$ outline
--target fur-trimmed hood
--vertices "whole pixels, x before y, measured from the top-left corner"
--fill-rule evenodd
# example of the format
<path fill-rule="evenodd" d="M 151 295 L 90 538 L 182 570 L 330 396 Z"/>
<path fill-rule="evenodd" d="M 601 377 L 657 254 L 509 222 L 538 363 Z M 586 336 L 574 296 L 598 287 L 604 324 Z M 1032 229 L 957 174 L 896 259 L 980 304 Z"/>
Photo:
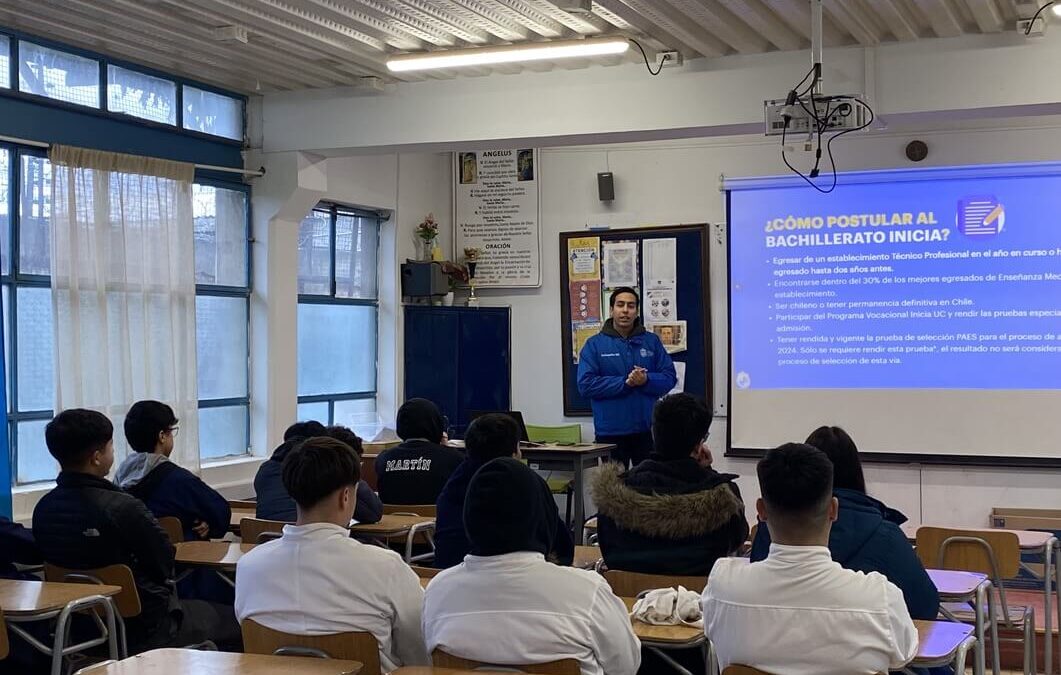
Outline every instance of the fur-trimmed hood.
<path fill-rule="evenodd" d="M 744 517 L 744 506 L 731 482 L 736 476 L 712 472 L 700 483 L 675 483 L 674 492 L 661 494 L 657 489 L 637 489 L 627 484 L 624 468 L 620 464 L 608 463 L 599 468 L 597 477 L 591 484 L 591 494 L 600 514 L 609 518 L 620 528 L 646 536 L 673 539 L 701 536 L 718 530 L 726 525 L 736 516 Z M 662 468 L 671 463 L 648 460 L 633 470 L 642 473 L 654 465 Z M 691 461 L 694 470 L 702 470 Z"/>

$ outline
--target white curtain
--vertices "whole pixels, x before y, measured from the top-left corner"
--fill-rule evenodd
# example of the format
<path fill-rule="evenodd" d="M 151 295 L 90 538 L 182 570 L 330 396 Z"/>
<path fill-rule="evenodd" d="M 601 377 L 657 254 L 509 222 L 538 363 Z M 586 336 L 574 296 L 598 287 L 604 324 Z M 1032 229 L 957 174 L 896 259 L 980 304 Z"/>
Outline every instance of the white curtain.
<path fill-rule="evenodd" d="M 95 409 L 107 415 L 115 425 L 115 447 L 119 462 L 128 452 L 123 430 L 124 417 L 131 404 L 142 399 L 158 399 L 173 407 L 181 428 L 172 459 L 192 471 L 199 471 L 195 288 L 192 200 L 193 165 L 162 160 L 53 145 L 50 155 L 53 171 L 51 275 L 56 354 L 56 411 L 76 407 Z"/>

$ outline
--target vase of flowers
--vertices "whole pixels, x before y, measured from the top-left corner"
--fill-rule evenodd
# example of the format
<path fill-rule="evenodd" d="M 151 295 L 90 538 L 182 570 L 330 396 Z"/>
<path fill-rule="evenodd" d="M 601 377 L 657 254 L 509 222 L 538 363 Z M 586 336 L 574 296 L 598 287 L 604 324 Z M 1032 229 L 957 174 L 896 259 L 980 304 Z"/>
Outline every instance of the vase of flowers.
<path fill-rule="evenodd" d="M 432 260 L 432 255 L 439 232 L 439 225 L 430 212 L 423 221 L 417 225 L 415 230 L 418 241 L 420 245 L 419 258 L 421 260 L 428 261 Z"/>

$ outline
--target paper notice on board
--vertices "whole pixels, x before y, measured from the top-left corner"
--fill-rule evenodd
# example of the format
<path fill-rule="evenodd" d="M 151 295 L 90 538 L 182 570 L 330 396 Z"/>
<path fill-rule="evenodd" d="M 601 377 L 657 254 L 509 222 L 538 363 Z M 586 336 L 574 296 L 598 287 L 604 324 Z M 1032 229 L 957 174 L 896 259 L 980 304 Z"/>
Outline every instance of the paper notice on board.
<path fill-rule="evenodd" d="M 643 307 L 641 312 L 643 321 L 647 324 L 661 322 L 669 322 L 677 320 L 677 310 L 676 291 L 672 289 L 645 291 L 645 296 L 642 302 Z"/>
<path fill-rule="evenodd" d="M 479 248 L 480 255 L 476 270 L 475 285 L 480 288 L 495 287 L 537 287 L 541 286 L 540 175 L 536 149 L 507 149 L 454 153 L 454 260 L 459 259 L 466 248 Z"/>
<path fill-rule="evenodd" d="M 601 322 L 601 285 L 599 280 L 573 282 L 569 283 L 571 321 L 574 323 Z"/>
<path fill-rule="evenodd" d="M 667 353 L 671 354 L 687 350 L 687 333 L 686 320 L 649 323 L 645 324 L 647 330 L 657 335 L 664 347 Z"/>
<path fill-rule="evenodd" d="M 668 394 L 680 393 L 684 391 L 685 378 L 686 372 L 686 362 L 675 361 L 673 363 L 677 379 L 676 380 L 676 385 Z"/>
<path fill-rule="evenodd" d="M 568 269 L 570 282 L 600 280 L 600 242 L 599 237 L 581 237 L 568 240 Z"/>
<path fill-rule="evenodd" d="M 636 288 L 638 285 L 637 255 L 637 242 L 603 242 L 602 247 L 602 262 L 604 286 L 608 288 L 614 288 L 626 286 Z"/>
<path fill-rule="evenodd" d="M 572 356 L 574 364 L 578 363 L 580 353 L 583 347 L 588 340 L 601 331 L 602 323 L 585 323 L 573 322 L 572 326 L 573 350 Z"/>
<path fill-rule="evenodd" d="M 642 244 L 643 250 L 643 269 L 644 291 L 656 289 L 676 289 L 676 238 L 664 238 L 662 239 L 645 239 Z"/>

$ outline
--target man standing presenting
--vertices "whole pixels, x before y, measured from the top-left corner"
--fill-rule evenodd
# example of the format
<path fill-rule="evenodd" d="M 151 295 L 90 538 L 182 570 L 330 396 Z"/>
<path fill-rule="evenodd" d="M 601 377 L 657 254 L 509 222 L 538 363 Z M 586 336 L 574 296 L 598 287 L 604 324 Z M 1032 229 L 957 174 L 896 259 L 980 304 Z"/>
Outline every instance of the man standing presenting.
<path fill-rule="evenodd" d="M 611 457 L 615 461 L 636 465 L 652 451 L 651 421 L 654 403 L 676 385 L 676 376 L 673 363 L 657 335 L 645 330 L 639 318 L 639 296 L 633 288 L 623 287 L 613 291 L 610 297 L 611 318 L 605 322 L 601 332 L 587 340 L 580 353 L 577 382 L 580 394 L 591 401 L 597 442 L 616 445 Z"/>

